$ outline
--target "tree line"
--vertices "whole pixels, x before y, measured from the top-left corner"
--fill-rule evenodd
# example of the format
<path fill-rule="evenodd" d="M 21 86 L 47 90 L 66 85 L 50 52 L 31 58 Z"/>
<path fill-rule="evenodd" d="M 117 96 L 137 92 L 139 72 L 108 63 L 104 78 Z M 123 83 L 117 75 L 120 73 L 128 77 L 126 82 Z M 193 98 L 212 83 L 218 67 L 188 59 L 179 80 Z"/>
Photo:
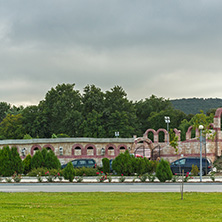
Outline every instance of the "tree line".
<path fill-rule="evenodd" d="M 194 124 L 197 119 L 203 124 L 213 121 L 215 110 L 211 110 L 205 114 L 202 112 L 196 115 L 190 114 L 186 114 L 180 110 L 174 108 L 170 100 L 152 95 L 148 98 L 140 100 L 135 102 L 131 101 L 127 98 L 127 94 L 121 86 L 115 86 L 109 90 L 104 92 L 98 87 L 94 85 L 87 85 L 83 90 L 82 94 L 75 88 L 75 84 L 58 84 L 55 88 L 51 88 L 46 94 L 44 99 L 37 105 L 33 105 L 25 107 L 21 106 L 16 107 L 6 102 L 0 102 L 0 139 L 19 139 L 40 138 L 63 137 L 82 137 L 105 138 L 110 138 L 115 137 L 115 132 L 119 131 L 119 137 L 126 138 L 134 137 L 132 135 L 142 136 L 145 131 L 149 128 L 155 129 L 166 128 L 166 124 L 164 120 L 164 116 L 169 116 L 171 120 L 170 127 L 172 129 L 176 128 L 182 130 L 182 139 L 184 139 L 187 130 L 189 126 Z"/>
<path fill-rule="evenodd" d="M 204 113 L 207 113 L 209 110 L 214 109 L 221 107 L 222 107 L 222 99 L 216 98 L 206 98 L 208 99 L 200 98 L 190 98 L 186 99 L 180 99 L 170 100 L 173 105 L 174 108 L 182 111 L 187 114 L 196 114 L 201 110 L 199 109 L 203 110 Z"/>

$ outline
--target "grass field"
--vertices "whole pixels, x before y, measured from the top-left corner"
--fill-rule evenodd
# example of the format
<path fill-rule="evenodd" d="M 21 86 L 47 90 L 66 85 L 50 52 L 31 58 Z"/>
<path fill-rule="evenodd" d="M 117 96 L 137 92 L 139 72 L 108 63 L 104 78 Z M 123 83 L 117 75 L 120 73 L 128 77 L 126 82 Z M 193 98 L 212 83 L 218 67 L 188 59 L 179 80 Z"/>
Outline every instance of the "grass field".
<path fill-rule="evenodd" d="M 40 222 L 49 221 L 113 221 L 175 221 L 180 222 L 189 221 L 222 221 L 222 193 L 184 193 L 184 200 L 180 200 L 180 193 L 0 193 L 0 221 L 42 221 Z"/>

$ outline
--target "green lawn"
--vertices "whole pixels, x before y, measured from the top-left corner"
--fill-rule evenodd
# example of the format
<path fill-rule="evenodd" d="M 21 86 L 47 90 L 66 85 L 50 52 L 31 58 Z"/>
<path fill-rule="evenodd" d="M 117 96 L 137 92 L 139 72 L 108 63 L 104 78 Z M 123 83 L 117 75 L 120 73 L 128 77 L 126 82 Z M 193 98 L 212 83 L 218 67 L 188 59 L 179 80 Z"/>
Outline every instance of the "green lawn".
<path fill-rule="evenodd" d="M 189 221 L 222 221 L 222 193 L 184 193 L 184 200 L 180 200 L 180 193 L 0 193 L 0 221 L 42 221 L 40 222 L 49 221 L 113 221 L 175 221 L 180 222 Z"/>

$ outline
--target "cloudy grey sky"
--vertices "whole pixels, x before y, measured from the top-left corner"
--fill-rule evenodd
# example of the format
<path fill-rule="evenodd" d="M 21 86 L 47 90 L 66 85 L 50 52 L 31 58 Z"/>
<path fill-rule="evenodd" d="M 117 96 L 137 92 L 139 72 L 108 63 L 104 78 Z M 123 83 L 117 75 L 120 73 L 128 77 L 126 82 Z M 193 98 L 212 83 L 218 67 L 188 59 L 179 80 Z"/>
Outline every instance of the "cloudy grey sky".
<path fill-rule="evenodd" d="M 50 88 L 63 83 L 76 83 L 76 89 L 81 91 L 88 84 L 93 84 L 105 91 L 116 85 L 122 86 L 127 93 L 130 100 L 137 100 L 148 98 L 153 94 L 157 96 L 171 99 L 196 97 L 207 98 L 222 98 L 222 12 L 222 0 L 164 0 L 160 1 L 154 0 L 40 0 L 0 0 L 0 100 L 13 104 L 22 105 L 38 104 Z"/>

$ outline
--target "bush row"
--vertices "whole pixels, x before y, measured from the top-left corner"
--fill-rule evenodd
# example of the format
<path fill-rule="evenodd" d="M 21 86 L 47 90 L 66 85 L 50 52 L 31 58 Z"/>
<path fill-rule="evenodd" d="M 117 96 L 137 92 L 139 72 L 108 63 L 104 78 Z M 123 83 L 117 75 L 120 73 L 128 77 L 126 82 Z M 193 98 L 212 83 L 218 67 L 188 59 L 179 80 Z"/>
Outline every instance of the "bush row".
<path fill-rule="evenodd" d="M 4 149 L 0 149 L 0 175 L 5 176 L 12 176 L 15 172 L 18 174 L 28 174 L 30 171 L 38 168 L 55 169 L 59 170 L 61 166 L 60 162 L 52 150 L 42 149 L 41 151 L 37 151 L 32 158 L 30 154 L 26 156 L 26 157 L 23 161 L 20 157 L 16 147 L 9 148 L 9 146 L 6 146 L 2 148 Z"/>
<path fill-rule="evenodd" d="M 138 158 L 137 158 L 130 154 L 128 150 L 124 153 L 122 153 L 113 160 L 112 167 L 115 172 L 119 175 L 123 174 L 128 176 L 137 174 L 138 175 L 142 175 L 146 173 L 151 173 L 156 172 L 157 164 L 158 166 L 158 161 L 148 160 L 150 159 L 140 157 Z"/>

